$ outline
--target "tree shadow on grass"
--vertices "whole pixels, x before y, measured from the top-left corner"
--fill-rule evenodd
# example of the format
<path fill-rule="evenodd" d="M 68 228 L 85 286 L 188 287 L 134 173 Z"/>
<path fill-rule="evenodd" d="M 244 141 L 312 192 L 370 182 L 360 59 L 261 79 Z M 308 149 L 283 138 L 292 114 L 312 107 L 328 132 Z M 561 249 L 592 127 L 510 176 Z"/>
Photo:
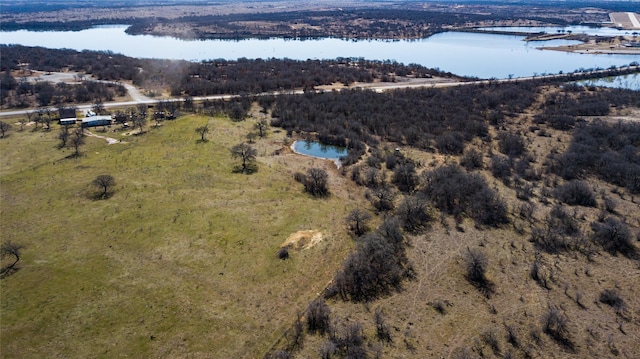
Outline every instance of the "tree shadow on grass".
<path fill-rule="evenodd" d="M 116 192 L 109 192 L 105 193 L 101 192 L 91 192 L 93 193 L 88 193 L 87 196 L 90 200 L 97 201 L 102 200 L 106 200 L 112 197 L 115 193 Z"/>
<path fill-rule="evenodd" d="M 21 268 L 16 265 L 8 265 L 0 269 L 0 279 L 3 279 L 8 277 L 14 274 L 20 270 Z"/>
<path fill-rule="evenodd" d="M 244 167 L 241 165 L 234 166 L 232 172 L 235 173 L 243 173 L 248 175 L 251 174 L 258 172 L 258 168 L 257 164 L 253 163 L 249 163 L 251 164 L 248 164 Z"/>

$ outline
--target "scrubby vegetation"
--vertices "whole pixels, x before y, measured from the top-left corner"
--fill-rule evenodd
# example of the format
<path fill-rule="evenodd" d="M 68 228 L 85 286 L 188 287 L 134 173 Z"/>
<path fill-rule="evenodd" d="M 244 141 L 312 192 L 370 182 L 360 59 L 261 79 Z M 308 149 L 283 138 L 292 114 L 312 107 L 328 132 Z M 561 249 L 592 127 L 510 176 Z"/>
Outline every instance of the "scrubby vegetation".
<path fill-rule="evenodd" d="M 23 245 L 17 272 L 3 278 L 2 331 L 27 325 L 30 332 L 44 322 L 66 331 L 47 332 L 47 343 L 65 342 L 78 335 L 87 347 L 61 348 L 20 334 L 2 342 L 3 353 L 29 346 L 39 355 L 89 356 L 103 346 L 89 338 L 115 336 L 125 344 L 104 354 L 115 356 L 133 351 L 144 356 L 190 356 L 295 358 L 314 357 L 459 356 L 545 357 L 599 356 L 638 352 L 638 282 L 628 274 L 637 270 L 638 207 L 633 174 L 640 145 L 633 122 L 611 122 L 609 114 L 626 120 L 639 110 L 632 92 L 557 86 L 534 81 L 381 92 L 363 90 L 256 97 L 246 95 L 227 101 L 186 102 L 174 109 L 159 101 L 152 112 L 146 108 L 118 109 L 123 119 L 156 119 L 156 125 L 130 129 L 117 125 L 103 132 L 123 141 L 111 146 L 83 131 L 81 152 L 56 122 L 29 124 L 1 139 L 3 228 L 7 243 Z M 291 154 L 290 141 L 309 138 L 350 149 L 340 168 L 329 162 Z M 319 243 L 281 244 L 290 233 L 320 227 L 325 239 Z M 119 180 L 96 195 L 87 193 L 91 179 L 106 172 Z M 547 122 L 554 114 L 553 101 L 565 103 L 556 110 L 576 121 Z M 153 117 L 164 110 L 178 115 L 176 122 Z M 31 309 L 55 306 L 57 315 Z M 90 201 L 112 193 L 109 201 Z M 589 116 L 596 107 L 599 120 Z M 582 108 L 582 99 L 593 104 Z"/>

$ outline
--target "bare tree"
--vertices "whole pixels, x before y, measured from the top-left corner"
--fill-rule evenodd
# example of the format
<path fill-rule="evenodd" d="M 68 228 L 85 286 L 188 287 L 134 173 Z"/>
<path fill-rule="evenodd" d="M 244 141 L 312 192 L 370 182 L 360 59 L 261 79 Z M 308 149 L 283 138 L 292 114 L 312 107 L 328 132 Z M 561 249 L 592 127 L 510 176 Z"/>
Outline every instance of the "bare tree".
<path fill-rule="evenodd" d="M 72 133 L 69 139 L 69 142 L 70 146 L 74 148 L 75 152 L 74 151 L 74 156 L 76 157 L 80 156 L 80 148 L 85 142 L 84 132 L 82 128 L 76 128 Z"/>
<path fill-rule="evenodd" d="M 317 332 L 322 335 L 329 332 L 330 326 L 330 308 L 322 298 L 317 298 L 308 305 L 307 311 L 307 315 L 306 319 L 308 332 L 312 334 Z"/>
<path fill-rule="evenodd" d="M 394 201 L 398 193 L 392 187 L 384 185 L 384 186 L 375 187 L 367 192 L 367 196 L 371 201 L 373 205 L 377 210 L 385 212 L 394 209 Z"/>
<path fill-rule="evenodd" d="M 47 107 L 43 109 L 42 110 L 43 114 L 47 116 L 43 116 L 43 122 L 46 126 L 46 130 L 49 131 L 51 128 L 51 123 L 53 120 L 53 116 L 54 112 L 52 108 Z"/>
<path fill-rule="evenodd" d="M 200 142 L 207 142 L 207 140 L 206 136 L 209 132 L 210 129 L 209 128 L 208 124 L 203 125 L 205 126 L 200 126 L 195 129 L 195 132 L 199 134 L 201 137 Z"/>
<path fill-rule="evenodd" d="M 103 115 L 105 112 L 105 107 L 101 99 L 97 99 L 93 105 L 92 106 L 92 111 L 96 113 L 98 115 Z"/>
<path fill-rule="evenodd" d="M 1 137 L 0 138 L 4 138 L 7 132 L 10 130 L 11 126 L 9 123 L 2 121 L 0 121 L 0 133 Z"/>
<path fill-rule="evenodd" d="M 4 257 L 8 255 L 15 257 L 15 261 L 11 264 L 1 269 L 3 274 L 13 269 L 20 259 L 21 250 L 25 247 L 24 246 L 8 241 L 3 243 L 0 247 L 0 257 Z"/>
<path fill-rule="evenodd" d="M 392 182 L 397 186 L 400 191 L 407 193 L 411 193 L 418 185 L 419 179 L 416 173 L 415 166 L 413 163 L 407 163 L 397 167 L 394 171 L 392 178 Z"/>
<path fill-rule="evenodd" d="M 255 139 L 257 135 L 255 132 L 249 132 L 246 136 L 248 143 L 255 143 Z"/>
<path fill-rule="evenodd" d="M 266 136 L 266 132 L 269 126 L 268 122 L 266 118 L 262 118 L 258 122 L 254 124 L 254 128 L 257 130 L 258 134 L 259 137 L 262 138 Z"/>
<path fill-rule="evenodd" d="M 147 105 L 143 103 L 141 103 L 136 106 L 137 114 L 142 117 L 146 118 L 148 114 L 148 109 L 149 109 Z"/>
<path fill-rule="evenodd" d="M 391 333 L 389 326 L 386 322 L 379 307 L 375 312 L 375 316 L 374 316 L 376 327 L 376 336 L 378 340 L 383 341 L 388 343 L 392 342 Z"/>
<path fill-rule="evenodd" d="M 346 220 L 349 224 L 350 228 L 356 236 L 360 236 L 365 233 L 368 229 L 367 223 L 372 217 L 370 213 L 363 210 L 359 208 L 355 208 L 347 215 Z"/>
<path fill-rule="evenodd" d="M 232 147 L 231 150 L 232 156 L 235 158 L 240 158 L 242 162 L 239 172 L 244 173 L 251 173 L 256 170 L 254 162 L 256 158 L 257 154 L 257 150 L 250 145 L 246 143 L 241 143 Z"/>
<path fill-rule="evenodd" d="M 22 131 L 24 130 L 24 126 L 29 122 L 29 120 L 25 118 L 21 118 L 17 121 L 19 121 L 20 127 L 20 131 Z"/>
<path fill-rule="evenodd" d="M 133 125 L 139 129 L 139 134 L 142 134 L 144 131 L 144 127 L 147 123 L 146 110 L 144 114 L 140 113 L 134 114 L 132 115 L 132 119 Z"/>
<path fill-rule="evenodd" d="M 59 150 L 67 146 L 67 143 L 69 138 L 71 134 L 68 126 L 61 126 L 59 131 L 58 138 L 61 142 L 58 146 Z"/>
<path fill-rule="evenodd" d="M 114 187 L 116 183 L 115 178 L 110 175 L 104 174 L 96 177 L 92 182 L 93 185 L 101 190 L 100 198 L 104 199 L 107 198 L 110 189 Z"/>

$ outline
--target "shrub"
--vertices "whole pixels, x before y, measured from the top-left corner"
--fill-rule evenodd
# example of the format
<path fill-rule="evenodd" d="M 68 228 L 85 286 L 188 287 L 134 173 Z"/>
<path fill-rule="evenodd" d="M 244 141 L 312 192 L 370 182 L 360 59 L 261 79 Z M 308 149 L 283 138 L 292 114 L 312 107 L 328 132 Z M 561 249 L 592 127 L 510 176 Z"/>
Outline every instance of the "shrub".
<path fill-rule="evenodd" d="M 499 338 L 493 330 L 488 330 L 484 332 L 481 335 L 482 340 L 491 348 L 496 356 L 499 356 L 501 351 Z"/>
<path fill-rule="evenodd" d="M 522 155 L 526 152 L 526 145 L 524 139 L 519 134 L 512 132 L 503 132 L 498 135 L 499 143 L 499 148 L 500 152 L 510 157 L 518 157 Z"/>
<path fill-rule="evenodd" d="M 564 207 L 558 205 L 553 207 L 545 221 L 544 226 L 532 228 L 531 241 L 540 249 L 550 253 L 559 253 L 563 251 L 574 250 L 583 250 L 586 244 L 583 239 L 578 223 L 575 218 L 568 213 Z"/>
<path fill-rule="evenodd" d="M 432 209 L 430 208 L 428 198 L 422 193 L 418 193 L 405 198 L 400 204 L 396 212 L 397 217 L 403 222 L 404 229 L 412 233 L 416 233 L 427 228 L 431 222 L 435 219 Z"/>
<path fill-rule="evenodd" d="M 509 222 L 505 204 L 486 183 L 481 175 L 467 173 L 458 165 L 454 164 L 440 167 L 432 171 L 424 173 L 423 178 L 424 186 L 422 190 L 439 210 L 457 217 L 466 214 L 473 218 L 478 223 L 497 227 L 501 224 Z"/>
<path fill-rule="evenodd" d="M 398 246 L 378 232 L 365 234 L 355 251 L 351 253 L 345 261 L 342 270 L 337 274 L 329 293 L 339 294 L 343 300 L 360 301 L 368 301 L 381 295 L 389 293 L 394 290 L 400 290 L 403 279 L 411 276 L 412 271 L 405 253 L 403 246 Z"/>
<path fill-rule="evenodd" d="M 543 315 L 542 321 L 543 323 L 543 332 L 548 335 L 557 342 L 572 351 L 574 350 L 574 345 L 570 338 L 570 335 L 568 325 L 568 318 L 556 308 L 552 307 Z"/>
<path fill-rule="evenodd" d="M 394 209 L 395 205 L 394 201 L 397 195 L 397 191 L 392 187 L 384 185 L 368 190 L 366 196 L 371 201 L 373 206 L 379 211 L 386 212 Z"/>
<path fill-rule="evenodd" d="M 305 191 L 309 193 L 315 197 L 320 197 L 325 196 L 329 194 L 328 185 L 328 176 L 327 172 L 323 169 L 319 168 L 311 168 L 307 170 L 304 180 Z"/>
<path fill-rule="evenodd" d="M 591 188 L 585 181 L 577 180 L 572 180 L 564 185 L 557 188 L 556 189 L 554 194 L 557 199 L 569 205 L 577 205 L 589 207 L 596 207 L 597 205 L 595 195 Z"/>
<path fill-rule="evenodd" d="M 318 333 L 322 335 L 329 332 L 330 328 L 330 311 L 329 307 L 326 303 L 323 298 L 317 298 L 308 305 L 307 312 L 307 316 L 306 320 L 308 332 L 312 334 Z"/>
<path fill-rule="evenodd" d="M 446 154 L 457 155 L 462 153 L 464 149 L 464 139 L 463 135 L 458 132 L 447 132 L 437 138 L 435 146 L 440 153 Z"/>
<path fill-rule="evenodd" d="M 475 149 L 470 150 L 466 151 L 460 160 L 460 165 L 469 171 L 476 169 L 483 169 L 483 154 L 479 151 Z"/>
<path fill-rule="evenodd" d="M 625 312 L 627 308 L 627 306 L 625 302 L 622 298 L 618 290 L 614 289 L 606 289 L 601 292 L 599 297 L 599 301 L 610 306 L 615 309 L 616 313 L 621 314 Z"/>
<path fill-rule="evenodd" d="M 277 254 L 279 259 L 284 260 L 289 258 L 289 252 L 287 247 L 281 247 L 278 252 L 278 254 Z"/>
<path fill-rule="evenodd" d="M 594 233 L 593 236 L 594 241 L 602 247 L 606 251 L 614 255 L 621 254 L 629 258 L 635 258 L 637 254 L 637 250 L 632 241 L 632 236 L 631 232 L 626 224 L 616 218 L 608 217 L 602 222 L 594 222 L 590 225 Z"/>
<path fill-rule="evenodd" d="M 368 356 L 365 346 L 365 338 L 363 332 L 362 324 L 358 322 L 352 322 L 354 323 L 349 323 L 342 329 L 340 334 L 331 339 L 337 348 L 337 352 L 341 354 L 346 358 L 353 358 L 366 359 Z"/>
<path fill-rule="evenodd" d="M 406 193 L 410 193 L 417 187 L 418 183 L 418 177 L 416 173 L 415 166 L 414 164 L 409 162 L 401 165 L 397 166 L 394 170 L 392 178 L 392 183 L 396 185 L 399 190 Z"/>
<path fill-rule="evenodd" d="M 374 318 L 376 327 L 376 336 L 378 340 L 383 341 L 388 343 L 392 342 L 391 333 L 389 327 L 386 323 L 381 311 L 378 307 L 376 310 Z"/>
<path fill-rule="evenodd" d="M 510 159 L 506 156 L 497 154 L 491 157 L 491 172 L 494 177 L 501 180 L 504 184 L 509 184 L 511 173 L 511 163 Z"/>
<path fill-rule="evenodd" d="M 466 272 L 466 277 L 468 281 L 481 291 L 484 295 L 488 297 L 493 293 L 494 285 L 490 282 L 486 276 L 486 272 L 488 265 L 488 258 L 485 253 L 477 250 L 473 250 L 469 249 L 464 257 L 464 261 Z"/>

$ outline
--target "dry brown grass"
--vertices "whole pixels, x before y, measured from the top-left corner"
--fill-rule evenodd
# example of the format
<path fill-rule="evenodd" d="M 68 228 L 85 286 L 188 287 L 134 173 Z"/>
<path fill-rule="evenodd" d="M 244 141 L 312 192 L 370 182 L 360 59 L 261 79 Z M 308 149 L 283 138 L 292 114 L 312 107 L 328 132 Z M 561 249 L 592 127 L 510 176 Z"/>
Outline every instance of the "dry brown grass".
<path fill-rule="evenodd" d="M 329 303 L 333 317 L 342 321 L 363 323 L 365 335 L 369 343 L 376 343 L 374 313 L 381 309 L 390 328 L 393 342 L 389 344 L 379 343 L 371 352 L 379 352 L 383 358 L 454 358 L 462 352 L 485 357 L 500 357 L 508 353 L 515 358 L 533 357 L 556 358 L 587 357 L 634 357 L 640 350 L 640 269 L 638 261 L 621 256 L 612 256 L 603 251 L 590 256 L 577 252 L 569 252 L 553 255 L 541 252 L 530 241 L 531 224 L 536 225 L 542 222 L 556 202 L 553 198 L 543 199 L 542 182 L 535 190 L 531 202 L 535 209 L 532 221 L 520 219 L 515 211 L 523 201 L 517 199 L 514 190 L 495 180 L 487 170 L 481 172 L 508 203 L 514 223 L 499 229 L 478 229 L 470 219 L 465 219 L 457 230 L 453 218 L 447 218 L 425 234 L 411 237 L 408 255 L 416 270 L 416 280 L 407 282 L 403 291 L 364 305 L 348 303 L 331 299 Z M 572 138 L 569 133 L 548 129 L 549 137 L 539 136 L 528 130 L 532 123 L 529 114 L 523 114 L 504 124 L 508 130 L 521 131 L 526 136 L 528 152 L 536 154 L 534 166 L 540 166 L 551 150 L 564 151 Z M 486 277 L 495 285 L 495 292 L 488 299 L 465 279 L 464 255 L 469 249 L 480 250 L 490 259 Z M 634 197 L 611 185 L 591 178 L 588 183 L 596 189 L 598 202 L 602 203 L 601 191 L 616 198 L 620 217 L 625 218 L 635 234 L 640 232 L 640 207 Z M 568 338 L 573 347 L 558 341 L 543 332 L 543 318 L 551 308 L 556 308 L 568 318 Z M 442 156 L 413 149 L 402 149 L 408 156 L 424 164 L 423 171 L 459 159 L 454 156 Z M 617 313 L 614 308 L 599 302 L 599 295 L 604 289 L 617 289 L 629 309 L 627 316 Z M 589 223 L 598 219 L 601 209 L 576 206 L 569 209 L 578 219 L 584 234 L 589 235 Z M 308 336 L 298 357 L 313 357 L 327 337 Z M 530 278 L 531 265 L 537 258 L 549 281 L 548 290 Z M 485 153 L 485 165 L 489 163 L 488 146 L 477 141 L 476 146 Z M 611 191 L 620 191 L 620 197 Z M 492 130 L 492 138 L 498 133 Z"/>

